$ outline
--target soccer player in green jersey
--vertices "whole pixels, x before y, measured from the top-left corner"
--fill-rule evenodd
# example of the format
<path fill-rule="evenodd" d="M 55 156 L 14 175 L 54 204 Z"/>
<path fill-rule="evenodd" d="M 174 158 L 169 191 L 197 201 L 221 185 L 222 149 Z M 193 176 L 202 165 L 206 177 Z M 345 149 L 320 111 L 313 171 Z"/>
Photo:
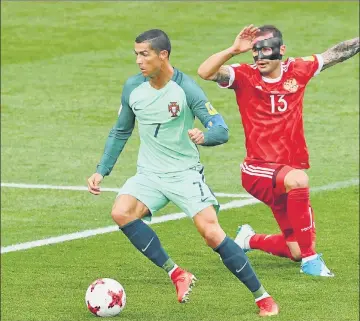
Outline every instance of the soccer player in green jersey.
<path fill-rule="evenodd" d="M 113 219 L 133 245 L 152 262 L 166 271 L 175 285 L 179 302 L 183 303 L 188 301 L 188 296 L 196 280 L 195 276 L 177 266 L 163 248 L 156 233 L 141 219 L 150 219 L 153 214 L 171 201 L 183 210 L 193 221 L 197 229 L 208 245 L 220 255 L 224 264 L 253 294 L 262 316 L 279 313 L 276 304 L 258 280 L 243 250 L 228 237 L 219 225 L 217 218 L 219 203 L 204 180 L 204 166 L 200 163 L 197 145 L 214 146 L 225 143 L 228 139 L 228 129 L 221 115 L 214 109 L 201 89 L 192 79 L 172 66 L 169 61 L 171 46 L 168 36 L 162 30 L 154 29 L 143 33 L 136 38 L 135 45 L 136 62 L 142 72 L 129 78 L 124 85 L 118 118 L 108 137 L 103 155 L 95 173 L 88 180 L 89 191 L 96 195 L 101 194 L 99 185 L 105 176 L 109 175 L 133 130 L 136 118 L 138 124 L 140 143 L 136 175 L 128 179 L 120 191 L 114 203 L 111 214 Z M 204 132 L 193 127 L 196 116 L 208 130 Z"/>

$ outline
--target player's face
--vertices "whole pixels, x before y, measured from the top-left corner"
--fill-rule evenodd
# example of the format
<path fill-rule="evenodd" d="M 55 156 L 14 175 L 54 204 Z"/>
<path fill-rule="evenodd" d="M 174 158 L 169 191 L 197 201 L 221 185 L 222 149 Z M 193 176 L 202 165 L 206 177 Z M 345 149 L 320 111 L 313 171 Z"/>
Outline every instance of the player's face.
<path fill-rule="evenodd" d="M 150 77 L 150 78 L 155 76 L 159 73 L 164 62 L 164 60 L 167 56 L 167 51 L 162 51 L 158 54 L 155 50 L 153 50 L 148 42 L 144 42 L 142 43 L 135 43 L 134 51 L 136 56 L 136 62 L 139 66 L 140 70 L 145 77 Z"/>
<path fill-rule="evenodd" d="M 281 61 L 279 60 L 260 59 L 259 59 L 256 63 L 258 69 L 263 76 L 267 76 L 269 75 L 281 67 Z"/>
<path fill-rule="evenodd" d="M 258 59 L 256 62 L 258 69 L 263 76 L 267 76 L 281 69 L 281 61 L 278 59 L 274 60 L 266 59 Z M 273 37 L 273 35 L 274 34 L 270 33 L 265 35 L 257 37 L 254 41 L 254 44 L 255 42 L 263 40 L 268 39 Z M 263 47 L 261 50 L 262 54 L 267 55 L 271 55 L 273 51 L 274 50 L 270 47 Z M 280 55 L 284 55 L 285 51 L 285 47 L 283 44 L 280 48 Z M 253 50 L 252 55 L 253 53 L 253 57 L 257 57 L 259 53 L 255 50 Z"/>

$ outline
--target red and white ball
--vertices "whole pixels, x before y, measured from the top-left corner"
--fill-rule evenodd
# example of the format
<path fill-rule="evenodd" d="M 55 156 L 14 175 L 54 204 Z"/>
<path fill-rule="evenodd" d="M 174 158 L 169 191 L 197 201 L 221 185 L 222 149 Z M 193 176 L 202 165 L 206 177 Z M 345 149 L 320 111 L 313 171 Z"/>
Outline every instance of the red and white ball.
<path fill-rule="evenodd" d="M 123 287 L 120 283 L 115 280 L 108 278 L 101 278 L 94 281 L 88 288 L 86 292 L 85 298 L 85 302 L 90 312 L 97 316 L 102 317 L 110 317 L 118 315 L 124 308 L 126 304 L 126 295 L 125 291 Z"/>

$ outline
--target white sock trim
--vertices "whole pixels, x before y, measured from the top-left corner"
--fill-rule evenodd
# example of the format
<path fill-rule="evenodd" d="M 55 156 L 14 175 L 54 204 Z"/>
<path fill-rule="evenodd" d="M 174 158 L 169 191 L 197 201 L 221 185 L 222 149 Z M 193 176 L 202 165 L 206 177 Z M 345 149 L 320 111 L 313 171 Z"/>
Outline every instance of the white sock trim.
<path fill-rule="evenodd" d="M 172 273 L 178 268 L 178 266 L 176 263 L 173 268 L 168 272 L 169 277 L 171 277 Z"/>
<path fill-rule="evenodd" d="M 255 299 L 255 302 L 257 302 L 263 299 L 270 297 L 270 295 L 266 292 L 260 297 Z"/>
<path fill-rule="evenodd" d="M 302 258 L 302 263 L 305 263 L 316 258 L 318 255 L 319 254 L 315 254 L 307 257 Z"/>

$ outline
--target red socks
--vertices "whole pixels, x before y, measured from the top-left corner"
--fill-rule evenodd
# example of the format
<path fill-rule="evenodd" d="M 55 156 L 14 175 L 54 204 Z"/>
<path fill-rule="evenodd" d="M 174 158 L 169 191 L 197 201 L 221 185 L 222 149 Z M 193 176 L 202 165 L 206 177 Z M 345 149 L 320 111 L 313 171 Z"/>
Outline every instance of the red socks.
<path fill-rule="evenodd" d="M 285 240 L 284 236 L 281 234 L 272 235 L 260 234 L 256 234 L 250 238 L 249 244 L 251 249 L 258 249 L 276 256 L 285 257 L 289 258 L 294 260 L 288 247 Z"/>
<path fill-rule="evenodd" d="M 295 238 L 300 248 L 302 258 L 316 254 L 313 247 L 313 243 L 315 242 L 315 226 L 313 214 L 309 200 L 309 188 L 300 188 L 298 189 L 294 189 L 288 192 L 287 197 L 287 217 L 292 227 Z M 250 238 L 249 245 L 251 249 L 258 249 L 276 256 L 285 257 L 294 260 L 286 243 L 286 240 L 283 234 L 270 235 L 262 234 L 256 234 Z"/>
<path fill-rule="evenodd" d="M 313 234 L 313 221 L 310 204 L 309 203 L 309 188 L 299 188 L 288 191 L 287 208 L 287 215 L 290 222 L 294 231 L 295 236 L 298 243 L 301 251 L 301 255 L 303 258 L 312 255 L 316 254 L 312 246 Z"/>

